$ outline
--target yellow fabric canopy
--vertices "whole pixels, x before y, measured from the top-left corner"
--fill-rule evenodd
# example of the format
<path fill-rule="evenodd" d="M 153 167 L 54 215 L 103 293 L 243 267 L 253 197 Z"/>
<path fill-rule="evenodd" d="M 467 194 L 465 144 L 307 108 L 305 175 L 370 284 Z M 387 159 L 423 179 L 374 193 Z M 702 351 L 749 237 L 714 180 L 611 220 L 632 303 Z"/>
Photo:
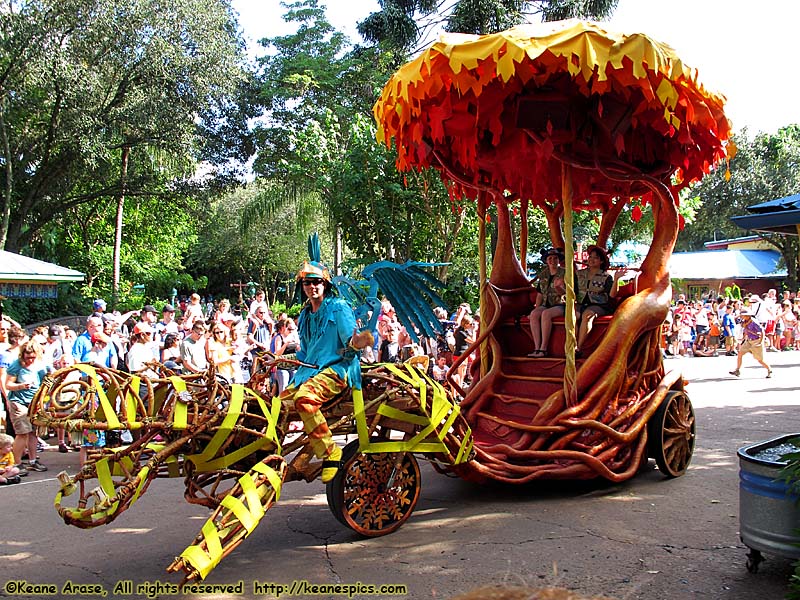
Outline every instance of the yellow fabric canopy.
<path fill-rule="evenodd" d="M 729 122 L 723 113 L 724 96 L 705 90 L 695 71 L 686 66 L 670 47 L 641 34 L 626 35 L 608 32 L 598 24 L 575 20 L 515 28 L 487 36 L 446 34 L 413 61 L 400 68 L 387 83 L 374 109 L 380 141 L 398 146 L 397 166 L 402 170 L 441 165 L 463 176 L 465 180 L 540 202 L 560 196 L 560 168 L 552 159 L 568 157 L 582 170 L 576 171 L 575 192 L 579 209 L 608 203 L 612 197 L 641 195 L 642 188 L 612 180 L 607 171 L 617 160 L 663 180 L 672 179 L 678 188 L 701 176 L 732 153 Z"/>

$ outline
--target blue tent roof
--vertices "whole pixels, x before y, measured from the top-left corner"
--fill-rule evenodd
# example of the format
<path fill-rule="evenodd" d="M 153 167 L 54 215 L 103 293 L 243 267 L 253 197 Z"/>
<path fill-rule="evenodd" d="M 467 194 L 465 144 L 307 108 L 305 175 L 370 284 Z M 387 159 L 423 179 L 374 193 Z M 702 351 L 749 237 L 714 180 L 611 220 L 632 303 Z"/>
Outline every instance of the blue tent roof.
<path fill-rule="evenodd" d="M 731 217 L 731 221 L 742 228 L 750 230 L 791 235 L 800 235 L 800 194 L 789 196 L 769 201 L 747 207 L 748 212 L 753 214 Z"/>
<path fill-rule="evenodd" d="M 768 201 L 747 207 L 747 211 L 754 213 L 774 212 L 775 211 L 800 209 L 800 194 L 796 194 L 794 195 Z"/>
<path fill-rule="evenodd" d="M 782 254 L 775 250 L 719 250 L 715 251 L 682 252 L 673 254 L 668 265 L 671 277 L 681 279 L 725 279 L 776 278 L 786 277 L 787 273 L 785 269 L 777 269 Z"/>

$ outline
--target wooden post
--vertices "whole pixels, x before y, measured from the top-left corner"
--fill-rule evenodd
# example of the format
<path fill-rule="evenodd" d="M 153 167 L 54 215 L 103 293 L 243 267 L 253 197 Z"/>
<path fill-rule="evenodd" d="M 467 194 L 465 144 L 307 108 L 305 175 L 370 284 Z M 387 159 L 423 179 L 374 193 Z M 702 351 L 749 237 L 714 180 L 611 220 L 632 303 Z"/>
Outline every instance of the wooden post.
<path fill-rule="evenodd" d="M 565 270 L 566 303 L 565 312 L 565 363 L 563 384 L 564 388 L 565 399 L 568 406 L 574 406 L 577 402 L 577 391 L 575 386 L 576 372 L 576 363 L 575 356 L 576 340 L 574 270 L 573 215 L 572 207 L 573 193 L 571 175 L 571 168 L 567 163 L 562 163 L 562 199 L 564 210 Z"/>
<path fill-rule="evenodd" d="M 488 282 L 486 263 L 486 217 L 489 200 L 487 191 L 478 191 L 479 240 L 479 278 L 480 282 L 479 292 L 480 302 L 479 309 L 480 327 L 486 327 L 487 292 Z M 488 344 L 486 339 L 481 343 L 480 350 L 480 365 L 481 377 L 485 376 L 488 371 Z"/>
<path fill-rule="evenodd" d="M 248 286 L 248 284 L 244 283 L 241 282 L 229 284 L 231 288 L 238 288 L 238 293 L 239 301 L 240 305 L 243 301 L 243 296 L 242 292 L 243 288 L 249 287 Z"/>

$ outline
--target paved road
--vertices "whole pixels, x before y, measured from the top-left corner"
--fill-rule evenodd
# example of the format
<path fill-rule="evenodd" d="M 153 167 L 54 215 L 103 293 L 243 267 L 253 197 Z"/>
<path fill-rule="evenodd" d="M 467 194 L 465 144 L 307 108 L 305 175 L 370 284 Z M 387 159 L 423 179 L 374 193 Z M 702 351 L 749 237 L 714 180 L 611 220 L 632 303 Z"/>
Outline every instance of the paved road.
<path fill-rule="evenodd" d="M 481 486 L 441 476 L 424 467 L 422 499 L 410 521 L 393 535 L 364 541 L 340 525 L 328 511 L 322 484 L 291 483 L 285 487 L 282 499 L 238 550 L 222 562 L 205 583 L 228 584 L 243 582 L 243 594 L 201 593 L 194 598 L 276 598 L 274 585 L 305 579 L 312 584 L 404 584 L 409 591 L 399 598 L 446 598 L 484 584 L 561 585 L 585 594 L 603 594 L 619 599 L 782 599 L 791 570 L 789 561 L 771 556 L 755 576 L 745 571 L 745 549 L 738 538 L 738 447 L 789 432 L 800 432 L 800 351 L 767 355 L 774 364 L 775 378 L 766 380 L 763 369 L 748 361 L 739 380 L 728 375 L 734 358 L 671 358 L 666 366 L 682 369 L 698 418 L 698 443 L 692 467 L 684 477 L 666 481 L 654 467 L 622 485 L 541 483 L 523 487 Z M 139 503 L 110 525 L 93 530 L 79 530 L 61 523 L 51 505 L 56 490 L 55 473 L 64 466 L 76 470 L 78 456 L 46 452 L 50 472 L 31 475 L 23 485 L 1 488 L 0 595 L 35 598 L 37 594 L 11 594 L 5 580 L 62 586 L 67 582 L 102 585 L 110 598 L 118 582 L 132 580 L 134 594 L 118 592 L 117 597 L 146 598 L 146 588 L 136 593 L 139 584 L 176 584 L 179 579 L 164 572 L 164 567 L 189 543 L 208 515 L 205 510 L 183 502 L 181 480 L 157 480 Z M 347 596 L 302 594 L 295 598 L 343 598 Z M 358 599 L 389 596 L 355 594 Z"/>

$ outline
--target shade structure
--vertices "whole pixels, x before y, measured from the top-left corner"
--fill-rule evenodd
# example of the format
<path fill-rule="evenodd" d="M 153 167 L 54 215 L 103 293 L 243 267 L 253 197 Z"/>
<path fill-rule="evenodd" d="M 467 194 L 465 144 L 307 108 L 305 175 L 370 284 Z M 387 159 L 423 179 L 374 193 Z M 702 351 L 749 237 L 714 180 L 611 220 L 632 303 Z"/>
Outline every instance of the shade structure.
<path fill-rule="evenodd" d="M 541 478 L 605 478 L 619 482 L 634 475 L 645 458 L 650 435 L 658 466 L 674 477 L 685 472 L 693 450 L 694 417 L 678 371 L 665 372 L 658 337 L 670 300 L 669 261 L 681 222 L 677 211 L 678 191 L 733 156 L 730 124 L 723 111 L 724 97 L 706 89 L 669 47 L 642 34 L 620 35 L 591 22 L 570 21 L 517 28 L 487 36 L 448 34 L 394 74 L 374 107 L 379 139 L 396 148 L 398 169 L 439 168 L 454 197 L 476 197 L 481 218 L 481 329 L 476 342 L 454 362 L 451 372 L 473 351 L 480 350 L 472 364 L 473 384 L 463 394 L 460 406 L 474 433 L 476 456 L 463 476 L 518 483 Z M 564 263 L 564 324 L 548 316 L 560 339 L 546 338 L 539 299 L 517 257 L 527 254 L 527 208 L 542 207 L 553 243 L 572 256 L 572 211 L 596 209 L 601 213 L 597 244 L 604 246 L 626 204 L 634 198 L 652 204 L 655 224 L 652 241 L 629 293 L 604 320 L 605 331 L 594 338 L 583 336 L 577 349 L 573 261 Z M 496 207 L 497 238 L 489 277 L 485 278 L 485 220 L 489 203 Z M 519 227 L 512 223 L 511 204 L 519 203 Z"/>
<path fill-rule="evenodd" d="M 83 281 L 85 275 L 81 272 L 43 261 L 6 251 L 0 251 L 0 296 L 11 298 L 56 298 L 57 284 L 63 282 L 78 282 Z"/>
<path fill-rule="evenodd" d="M 777 233 L 787 235 L 800 235 L 800 193 L 789 196 L 757 204 L 746 208 L 752 214 L 732 217 L 731 221 L 744 229 L 769 233 Z"/>
<path fill-rule="evenodd" d="M 620 163 L 631 165 L 678 188 L 688 185 L 729 155 L 730 124 L 723 112 L 724 97 L 706 90 L 693 70 L 683 64 L 670 47 L 641 34 L 626 35 L 607 32 L 601 25 L 578 20 L 519 27 L 489 36 L 446 34 L 415 60 L 399 69 L 386 85 L 374 109 L 380 141 L 397 146 L 399 170 L 443 165 L 468 183 L 484 186 L 538 203 L 561 198 L 560 160 L 566 154 L 579 169 L 572 178 L 576 209 L 609 205 L 615 197 L 647 194 L 641 183 L 620 181 Z"/>

